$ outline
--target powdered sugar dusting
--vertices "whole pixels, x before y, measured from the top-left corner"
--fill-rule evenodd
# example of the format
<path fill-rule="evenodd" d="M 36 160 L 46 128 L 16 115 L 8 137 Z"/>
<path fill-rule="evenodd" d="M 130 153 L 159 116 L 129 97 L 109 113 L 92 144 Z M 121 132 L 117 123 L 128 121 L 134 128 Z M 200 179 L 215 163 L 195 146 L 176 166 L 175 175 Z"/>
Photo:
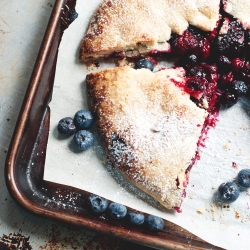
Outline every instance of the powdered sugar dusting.
<path fill-rule="evenodd" d="M 209 1 L 209 4 L 203 0 L 182 0 L 178 1 L 168 0 L 157 0 L 159 1 L 149 0 L 146 1 L 142 0 L 104 0 L 96 12 L 90 23 L 87 33 L 81 44 L 80 59 L 91 59 L 100 57 L 104 57 L 113 53 L 117 53 L 124 52 L 124 55 L 132 57 L 141 54 L 147 54 L 152 51 L 170 52 L 169 40 L 172 32 L 176 33 L 180 35 L 186 30 L 189 24 L 194 25 L 204 30 L 209 31 L 214 29 L 219 18 L 219 8 L 220 0 Z"/>
<path fill-rule="evenodd" d="M 191 163 L 197 149 L 197 145 L 206 115 L 206 111 L 197 107 L 176 83 L 184 81 L 184 71 L 181 69 L 169 69 L 153 73 L 146 69 L 137 70 L 127 67 L 122 67 L 103 71 L 91 74 L 86 78 L 89 83 L 90 95 L 94 111 L 97 115 L 99 129 L 108 153 L 115 165 L 134 183 L 155 198 L 167 208 L 177 207 L 180 206 L 183 192 L 186 184 L 186 170 Z"/>

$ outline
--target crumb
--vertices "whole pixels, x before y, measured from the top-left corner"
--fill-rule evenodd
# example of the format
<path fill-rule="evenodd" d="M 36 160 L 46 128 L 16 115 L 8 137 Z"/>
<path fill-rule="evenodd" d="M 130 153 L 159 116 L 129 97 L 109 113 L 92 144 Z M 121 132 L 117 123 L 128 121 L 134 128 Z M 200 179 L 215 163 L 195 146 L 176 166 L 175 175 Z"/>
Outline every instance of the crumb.
<path fill-rule="evenodd" d="M 237 162 L 232 162 L 232 167 L 236 169 L 238 169 L 238 167 L 236 163 Z"/>
<path fill-rule="evenodd" d="M 212 203 L 211 206 L 212 208 L 211 209 L 213 221 L 216 221 L 217 220 L 217 216 L 216 211 L 217 213 L 217 208 L 215 203 Z"/>
<path fill-rule="evenodd" d="M 129 61 L 125 58 L 121 59 L 123 60 L 118 60 L 118 66 L 121 66 L 119 67 L 124 66 L 125 66 L 129 65 Z"/>
<path fill-rule="evenodd" d="M 243 150 L 239 149 L 239 153 L 236 155 L 238 156 L 242 155 L 242 151 Z"/>
<path fill-rule="evenodd" d="M 246 190 L 248 195 L 250 195 L 250 188 L 249 188 Z"/>
<path fill-rule="evenodd" d="M 191 194 L 189 198 L 192 199 L 195 197 L 192 195 Z"/>
<path fill-rule="evenodd" d="M 229 204 L 225 203 L 224 203 L 222 204 L 222 208 L 226 208 L 227 210 L 231 210 Z"/>
<path fill-rule="evenodd" d="M 195 211 L 199 214 L 203 214 L 204 213 L 204 209 L 202 208 L 200 208 Z"/>
<path fill-rule="evenodd" d="M 216 189 L 216 186 L 212 186 L 212 189 Z"/>
<path fill-rule="evenodd" d="M 231 148 L 231 147 L 230 143 L 228 143 L 224 145 L 223 148 L 227 150 L 230 150 Z"/>
<path fill-rule="evenodd" d="M 248 130 L 250 127 L 250 126 L 246 124 L 242 124 L 242 125 L 241 129 L 246 130 Z"/>
<path fill-rule="evenodd" d="M 234 135 L 237 136 L 239 134 L 236 132 L 234 132 Z"/>
<path fill-rule="evenodd" d="M 87 69 L 90 70 L 94 70 L 100 67 L 100 64 L 97 62 L 95 62 L 91 61 L 93 62 L 88 62 L 87 65 Z"/>
<path fill-rule="evenodd" d="M 103 157 L 99 162 L 102 164 L 106 164 L 107 159 L 105 158 L 107 157 Z"/>
<path fill-rule="evenodd" d="M 240 216 L 238 212 L 236 210 L 235 213 L 235 218 L 238 219 L 240 218 Z"/>

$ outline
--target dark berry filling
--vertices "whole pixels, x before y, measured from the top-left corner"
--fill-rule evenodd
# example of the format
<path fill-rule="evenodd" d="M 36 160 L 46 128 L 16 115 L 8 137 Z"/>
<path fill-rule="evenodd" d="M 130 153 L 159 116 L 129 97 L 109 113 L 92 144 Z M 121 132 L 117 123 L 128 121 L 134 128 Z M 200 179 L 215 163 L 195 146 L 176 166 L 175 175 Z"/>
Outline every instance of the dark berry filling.
<path fill-rule="evenodd" d="M 197 144 L 198 148 L 197 152 L 186 172 L 188 182 L 188 173 L 196 161 L 200 159 L 199 152 L 199 147 L 204 147 L 204 143 L 206 139 L 208 131 L 211 127 L 215 127 L 219 111 L 220 105 L 224 108 L 229 108 L 236 104 L 242 95 L 250 95 L 249 84 L 250 86 L 250 30 L 245 30 L 242 26 L 240 22 L 228 14 L 223 11 L 223 6 L 220 7 L 221 18 L 217 23 L 217 27 L 210 32 L 205 32 L 192 26 L 190 26 L 182 35 L 172 34 L 169 42 L 171 47 L 171 51 L 165 54 L 154 51 L 154 56 L 157 55 L 161 57 L 174 58 L 178 57 L 180 59 L 176 63 L 177 66 L 182 66 L 186 71 L 186 81 L 184 86 L 179 83 L 175 83 L 180 87 L 190 94 L 190 98 L 198 106 L 207 110 L 208 115 L 203 126 L 201 135 Z"/>
<path fill-rule="evenodd" d="M 184 35 L 179 36 L 174 34 L 170 40 L 171 47 L 172 49 L 172 53 L 176 55 L 181 55 L 181 56 L 185 55 L 185 56 L 189 55 L 193 55 L 196 57 L 196 61 L 198 57 L 199 58 L 205 59 L 209 57 L 210 53 L 210 42 L 206 37 L 206 33 L 199 30 L 191 26 L 182 34 Z"/>

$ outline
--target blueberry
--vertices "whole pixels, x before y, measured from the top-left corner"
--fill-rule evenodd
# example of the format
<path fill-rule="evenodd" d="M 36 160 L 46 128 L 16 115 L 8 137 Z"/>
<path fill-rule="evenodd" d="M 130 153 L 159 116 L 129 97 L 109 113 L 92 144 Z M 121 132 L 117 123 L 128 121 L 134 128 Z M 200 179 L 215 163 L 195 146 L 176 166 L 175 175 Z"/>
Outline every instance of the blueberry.
<path fill-rule="evenodd" d="M 164 225 L 164 223 L 163 219 L 157 216 L 151 215 L 149 215 L 145 220 L 145 224 L 147 227 L 148 228 L 151 230 L 159 230 L 163 229 Z"/>
<path fill-rule="evenodd" d="M 223 182 L 219 187 L 219 192 L 223 201 L 232 202 L 236 201 L 239 196 L 239 189 L 237 185 L 233 182 Z"/>
<path fill-rule="evenodd" d="M 89 131 L 85 130 L 81 130 L 77 132 L 74 136 L 74 141 L 77 146 L 80 150 L 85 150 L 89 148 L 93 143 L 94 137 L 93 139 L 93 134 Z"/>
<path fill-rule="evenodd" d="M 107 211 L 110 217 L 117 219 L 120 219 L 125 217 L 127 213 L 127 209 L 126 206 L 122 205 L 123 204 L 112 202 L 114 203 L 110 203 L 109 207 L 108 205 L 108 209 Z"/>
<path fill-rule="evenodd" d="M 69 21 L 72 22 L 78 17 L 78 13 L 74 10 L 73 12 L 69 13 Z"/>
<path fill-rule="evenodd" d="M 108 206 L 108 200 L 104 198 L 94 194 L 91 194 L 89 198 L 90 204 L 93 212 L 97 213 L 101 213 L 105 212 Z"/>
<path fill-rule="evenodd" d="M 229 70 L 231 66 L 231 62 L 228 57 L 224 56 L 225 55 L 220 55 L 218 59 L 218 64 L 220 71 L 225 72 Z"/>
<path fill-rule="evenodd" d="M 197 56 L 193 54 L 189 55 L 188 55 L 181 59 L 181 65 L 182 63 L 183 67 L 188 68 L 190 68 L 190 66 L 192 66 L 196 64 L 197 64 L 198 60 Z"/>
<path fill-rule="evenodd" d="M 136 225 L 140 225 L 144 223 L 145 217 L 143 214 L 136 213 L 132 212 L 128 212 L 127 215 L 128 221 L 132 224 Z"/>
<path fill-rule="evenodd" d="M 250 187 L 250 169 L 242 169 L 238 174 L 238 183 L 242 186 L 248 188 Z"/>
<path fill-rule="evenodd" d="M 248 90 L 248 88 L 245 83 L 244 81 L 235 80 L 235 82 L 234 80 L 230 86 L 230 89 L 228 90 L 232 90 L 238 93 L 239 94 L 247 94 Z"/>
<path fill-rule="evenodd" d="M 191 68 L 190 67 L 189 74 L 189 75 L 198 77 L 205 78 L 206 76 L 206 74 L 204 70 L 201 66 L 195 66 Z"/>
<path fill-rule="evenodd" d="M 64 117 L 66 118 L 62 118 L 59 122 L 57 128 L 60 134 L 67 135 L 71 135 L 75 133 L 76 131 L 76 127 L 74 123 L 72 118 L 68 117 Z"/>
<path fill-rule="evenodd" d="M 80 110 L 75 114 L 74 118 L 74 122 L 77 128 L 77 129 L 81 130 L 79 129 L 88 129 L 91 125 L 93 121 L 93 117 L 90 111 L 86 110 Z"/>
<path fill-rule="evenodd" d="M 143 58 L 145 59 L 141 59 L 138 61 L 137 62 L 135 66 L 136 69 L 146 68 L 152 71 L 154 70 L 154 65 L 150 60 Z"/>
<path fill-rule="evenodd" d="M 228 108 L 236 104 L 239 98 L 238 93 L 235 91 L 228 91 L 228 90 L 224 92 L 221 96 L 220 100 L 221 104 L 227 108 Z"/>

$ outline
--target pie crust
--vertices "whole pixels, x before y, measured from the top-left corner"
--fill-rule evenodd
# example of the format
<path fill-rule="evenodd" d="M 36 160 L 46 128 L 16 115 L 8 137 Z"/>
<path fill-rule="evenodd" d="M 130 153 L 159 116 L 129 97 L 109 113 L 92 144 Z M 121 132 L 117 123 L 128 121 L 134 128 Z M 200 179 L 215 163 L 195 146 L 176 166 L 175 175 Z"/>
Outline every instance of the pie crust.
<path fill-rule="evenodd" d="M 226 12 L 239 20 L 244 28 L 250 28 L 250 17 L 249 13 L 250 7 L 250 1 L 248 0 L 224 0 L 224 8 L 225 12 Z"/>
<path fill-rule="evenodd" d="M 134 57 L 141 55 L 145 55 L 153 51 L 170 52 L 170 46 L 168 42 L 172 32 L 181 35 L 187 29 L 190 24 L 205 31 L 213 31 L 219 18 L 219 12 L 220 0 L 177 0 L 179 1 L 168 0 L 104 0 L 97 10 L 92 19 L 86 34 L 80 45 L 80 60 L 92 60 L 98 58 L 106 57 L 114 53 L 123 53 L 123 56 Z"/>
<path fill-rule="evenodd" d="M 190 96 L 181 87 L 185 82 L 185 71 L 180 68 L 162 70 L 154 73 L 147 69 L 138 70 L 125 66 L 105 70 L 87 75 L 87 88 L 92 111 L 95 115 L 100 136 L 104 147 L 111 161 L 130 181 L 160 202 L 165 207 L 169 209 L 180 207 L 188 179 L 188 169 L 192 163 L 197 151 L 197 146 L 207 113 L 204 109 L 200 108 L 190 100 Z"/>

